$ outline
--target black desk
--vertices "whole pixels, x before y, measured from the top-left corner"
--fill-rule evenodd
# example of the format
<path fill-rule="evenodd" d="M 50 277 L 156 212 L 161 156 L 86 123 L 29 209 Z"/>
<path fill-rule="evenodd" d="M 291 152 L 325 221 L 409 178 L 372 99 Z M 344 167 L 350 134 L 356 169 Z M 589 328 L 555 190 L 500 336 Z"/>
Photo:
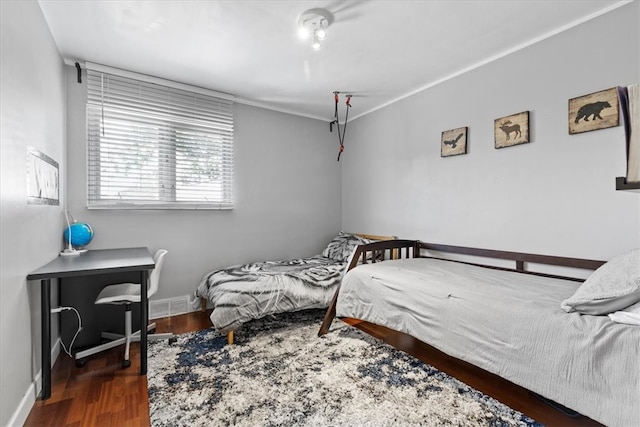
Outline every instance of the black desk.
<path fill-rule="evenodd" d="M 51 278 L 57 278 L 84 276 L 119 272 L 140 271 L 140 283 L 147 286 L 141 286 L 141 302 L 140 319 L 141 325 L 148 325 L 148 299 L 147 290 L 149 275 L 149 271 L 155 269 L 155 263 L 147 247 L 134 248 L 98 250 L 91 250 L 76 256 L 60 256 L 42 267 L 32 272 L 27 276 L 27 280 L 41 280 L 41 317 L 42 339 L 42 373 L 43 381 L 41 399 L 48 399 L 51 395 L 51 333 L 50 314 Z M 146 375 L 147 369 L 147 327 L 141 327 L 140 352 L 140 375 Z"/>

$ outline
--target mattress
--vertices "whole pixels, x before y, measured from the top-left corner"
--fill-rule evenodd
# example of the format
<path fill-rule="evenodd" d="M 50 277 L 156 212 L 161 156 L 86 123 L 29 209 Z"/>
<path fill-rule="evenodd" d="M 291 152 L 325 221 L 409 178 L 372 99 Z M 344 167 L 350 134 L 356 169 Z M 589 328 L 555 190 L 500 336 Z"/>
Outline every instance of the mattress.
<path fill-rule="evenodd" d="M 210 316 L 213 326 L 224 333 L 237 329 L 245 322 L 278 313 L 321 308 L 327 308 L 342 277 L 345 267 L 345 261 L 337 261 L 321 255 L 310 257 L 290 260 L 268 261 L 232 266 L 224 269 L 212 271 L 204 276 L 195 293 L 197 297 L 207 298 L 213 304 L 213 310 Z"/>
<path fill-rule="evenodd" d="M 606 316 L 593 316 L 564 312 L 560 307 L 560 302 L 572 295 L 579 286 L 579 282 L 516 273 L 427 258 L 413 258 L 362 265 L 348 272 L 343 279 L 336 309 L 337 316 L 357 318 L 409 334 L 454 357 L 471 363 L 605 424 L 613 426 L 640 426 L 640 327 L 615 323 Z"/>

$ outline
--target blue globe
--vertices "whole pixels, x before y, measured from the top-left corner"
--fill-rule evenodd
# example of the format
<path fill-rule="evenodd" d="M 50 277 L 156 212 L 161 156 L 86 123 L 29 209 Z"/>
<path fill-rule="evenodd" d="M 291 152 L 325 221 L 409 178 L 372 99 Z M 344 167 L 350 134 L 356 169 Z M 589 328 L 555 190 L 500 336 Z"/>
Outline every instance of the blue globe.
<path fill-rule="evenodd" d="M 64 238 L 66 242 L 70 242 L 72 246 L 77 248 L 85 246 L 89 244 L 94 236 L 94 232 L 90 225 L 85 223 L 73 223 L 70 227 L 66 228 L 64 232 Z"/>

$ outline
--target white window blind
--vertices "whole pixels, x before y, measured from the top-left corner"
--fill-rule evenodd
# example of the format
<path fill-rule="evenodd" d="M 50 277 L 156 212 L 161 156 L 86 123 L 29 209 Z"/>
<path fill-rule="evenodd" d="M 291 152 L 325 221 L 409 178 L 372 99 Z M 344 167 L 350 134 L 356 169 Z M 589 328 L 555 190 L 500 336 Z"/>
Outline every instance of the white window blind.
<path fill-rule="evenodd" d="M 88 193 L 88 208 L 168 209 L 173 208 L 200 209 L 229 209 L 233 207 L 232 187 L 233 171 L 233 101 L 225 99 L 89 69 L 87 73 Z"/>

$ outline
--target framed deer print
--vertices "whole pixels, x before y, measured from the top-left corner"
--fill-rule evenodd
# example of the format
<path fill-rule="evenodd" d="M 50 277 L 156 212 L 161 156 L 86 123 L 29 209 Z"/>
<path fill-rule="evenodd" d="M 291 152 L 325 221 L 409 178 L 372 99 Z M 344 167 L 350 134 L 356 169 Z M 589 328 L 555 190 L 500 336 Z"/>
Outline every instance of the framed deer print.
<path fill-rule="evenodd" d="M 520 144 L 529 143 L 529 111 L 522 112 L 494 120 L 494 131 L 495 149 L 502 148 Z"/>
<path fill-rule="evenodd" d="M 568 120 L 569 134 L 573 134 L 612 127 L 619 125 L 619 105 L 617 87 L 609 89 L 575 98 L 569 100 L 568 113 Z"/>
<path fill-rule="evenodd" d="M 442 132 L 441 141 L 441 157 L 456 156 L 454 155 L 466 154 L 467 150 L 467 126 L 455 129 L 449 130 Z"/>

